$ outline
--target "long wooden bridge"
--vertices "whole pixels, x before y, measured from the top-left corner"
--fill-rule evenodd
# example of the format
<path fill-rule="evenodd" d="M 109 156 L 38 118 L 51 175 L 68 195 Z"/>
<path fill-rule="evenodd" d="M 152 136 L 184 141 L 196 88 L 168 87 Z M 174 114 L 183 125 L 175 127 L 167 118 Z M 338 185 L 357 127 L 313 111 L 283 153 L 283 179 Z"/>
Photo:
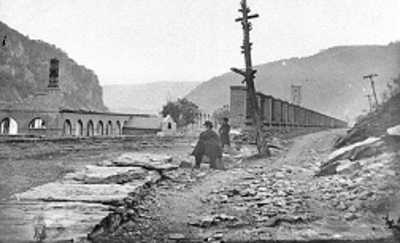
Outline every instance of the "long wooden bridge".
<path fill-rule="evenodd" d="M 273 128 L 276 127 L 310 127 L 333 128 L 340 128 L 347 127 L 347 123 L 341 120 L 298 105 L 287 102 L 269 95 L 258 92 L 257 95 L 257 100 L 259 105 L 264 126 Z M 242 86 L 231 86 L 231 99 L 230 103 L 231 121 L 232 124 L 238 126 L 251 125 L 250 113 L 249 110 L 249 102 L 247 95 L 246 87 Z"/>

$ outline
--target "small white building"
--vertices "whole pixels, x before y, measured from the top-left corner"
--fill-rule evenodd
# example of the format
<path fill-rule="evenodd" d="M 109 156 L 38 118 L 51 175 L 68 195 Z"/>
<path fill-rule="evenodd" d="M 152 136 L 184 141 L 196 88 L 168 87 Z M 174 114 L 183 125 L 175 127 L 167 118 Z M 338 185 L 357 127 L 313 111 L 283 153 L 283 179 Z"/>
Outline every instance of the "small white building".
<path fill-rule="evenodd" d="M 161 134 L 159 135 L 169 136 L 176 135 L 177 125 L 176 123 L 170 115 L 168 115 L 162 120 L 161 125 Z"/>

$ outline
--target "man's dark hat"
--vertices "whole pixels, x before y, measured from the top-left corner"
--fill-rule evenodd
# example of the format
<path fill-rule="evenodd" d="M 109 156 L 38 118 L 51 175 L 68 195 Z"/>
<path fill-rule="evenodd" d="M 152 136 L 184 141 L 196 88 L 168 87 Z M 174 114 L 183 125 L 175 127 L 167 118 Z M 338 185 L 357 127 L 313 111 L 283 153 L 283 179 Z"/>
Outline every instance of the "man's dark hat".
<path fill-rule="evenodd" d="M 203 125 L 206 126 L 213 127 L 213 123 L 210 121 L 205 121 Z"/>

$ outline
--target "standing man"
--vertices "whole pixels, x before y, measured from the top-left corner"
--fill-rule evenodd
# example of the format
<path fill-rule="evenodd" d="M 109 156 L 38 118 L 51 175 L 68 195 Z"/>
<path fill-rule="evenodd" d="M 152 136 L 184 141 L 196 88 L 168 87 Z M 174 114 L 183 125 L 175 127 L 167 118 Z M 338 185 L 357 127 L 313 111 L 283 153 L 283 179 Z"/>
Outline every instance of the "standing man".
<path fill-rule="evenodd" d="M 231 130 L 229 123 L 228 125 L 229 119 L 225 117 L 224 119 L 223 117 L 223 122 L 219 130 L 220 137 L 221 139 L 221 145 L 223 150 L 225 143 L 229 148 L 230 146 L 230 136 L 229 138 L 230 128 Z"/>
<path fill-rule="evenodd" d="M 201 133 L 199 137 L 199 140 L 196 145 L 191 155 L 195 156 L 195 168 L 199 168 L 202 161 L 203 156 L 205 155 L 209 158 L 210 162 L 210 168 L 217 169 L 216 159 L 222 159 L 222 150 L 220 145 L 220 141 L 219 137 L 217 133 L 213 131 L 213 124 L 209 121 L 205 121 L 204 125 L 206 130 Z"/>

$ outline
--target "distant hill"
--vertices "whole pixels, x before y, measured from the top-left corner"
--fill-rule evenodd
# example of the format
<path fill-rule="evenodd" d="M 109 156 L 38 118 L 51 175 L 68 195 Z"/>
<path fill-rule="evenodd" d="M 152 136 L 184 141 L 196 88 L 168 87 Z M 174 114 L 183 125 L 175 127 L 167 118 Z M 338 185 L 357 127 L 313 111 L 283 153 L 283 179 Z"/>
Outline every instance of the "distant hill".
<path fill-rule="evenodd" d="M 95 73 L 83 66 L 78 64 L 68 56 L 65 52 L 53 45 L 40 40 L 32 40 L 9 27 L 0 21 L 0 37 L 2 42 L 4 36 L 7 35 L 6 45 L 0 48 L 0 104 L 5 104 L 16 101 L 20 101 L 47 87 L 49 78 L 49 60 L 54 57 L 60 60 L 60 87 L 65 96 L 67 103 L 67 107 L 73 109 L 81 109 L 103 111 L 107 110 L 103 103 L 102 96 L 102 89 Z"/>
<path fill-rule="evenodd" d="M 130 113 L 158 113 L 167 100 L 175 100 L 179 97 L 183 97 L 199 84 L 198 82 L 155 82 L 153 83 L 130 85 L 107 85 L 103 86 L 104 94 L 104 102 L 112 111 Z"/>
<path fill-rule="evenodd" d="M 327 49 L 309 57 L 285 59 L 256 66 L 257 71 L 256 78 L 256 90 L 290 101 L 291 84 L 302 85 L 302 105 L 339 118 L 353 120 L 364 109 L 368 109 L 368 101 L 365 96 L 370 90 L 369 82 L 363 79 L 363 75 L 374 73 L 380 74 L 376 79 L 377 91 L 379 95 L 384 91 L 388 82 L 400 73 L 400 43 L 396 42 L 385 46 L 374 45 L 362 46 L 340 46 Z M 207 111 L 212 111 L 221 106 L 229 103 L 229 86 L 234 85 L 240 85 L 243 78 L 236 74 L 226 73 L 201 84 L 188 94 L 187 98 L 194 102 Z"/>

